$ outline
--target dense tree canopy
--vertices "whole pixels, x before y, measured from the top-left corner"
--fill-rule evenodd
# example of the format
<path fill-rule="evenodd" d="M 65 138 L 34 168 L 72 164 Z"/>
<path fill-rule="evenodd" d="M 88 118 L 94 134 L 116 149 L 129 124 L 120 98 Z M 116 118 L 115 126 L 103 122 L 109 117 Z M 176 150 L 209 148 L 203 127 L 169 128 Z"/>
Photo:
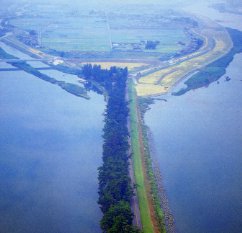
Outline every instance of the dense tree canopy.
<path fill-rule="evenodd" d="M 135 233 L 139 231 L 132 226 L 133 215 L 130 206 L 131 199 L 133 192 L 129 175 L 129 144 L 128 142 L 129 134 L 127 126 L 128 108 L 125 97 L 126 91 L 126 84 L 128 72 L 127 68 L 123 69 L 115 67 L 111 67 L 110 70 L 104 69 L 97 65 L 93 66 L 89 64 L 83 67 L 83 74 L 87 80 L 94 81 L 103 87 L 104 87 L 108 95 L 107 102 L 107 107 L 105 113 L 105 122 L 103 138 L 103 164 L 99 169 L 99 198 L 98 202 L 103 213 L 103 217 L 101 221 L 101 227 L 105 233 Z"/>

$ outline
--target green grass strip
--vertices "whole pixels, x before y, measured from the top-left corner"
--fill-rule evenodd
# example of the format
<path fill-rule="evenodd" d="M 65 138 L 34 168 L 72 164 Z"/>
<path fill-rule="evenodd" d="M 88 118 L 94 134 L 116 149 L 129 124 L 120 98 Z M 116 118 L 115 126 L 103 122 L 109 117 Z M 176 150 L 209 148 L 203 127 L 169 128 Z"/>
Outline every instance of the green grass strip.
<path fill-rule="evenodd" d="M 146 233 L 154 233 L 154 231 L 152 222 L 149 210 L 149 205 L 145 186 L 144 173 L 142 165 L 141 150 L 140 151 L 139 136 L 139 127 L 138 123 L 137 106 L 135 88 L 134 90 L 133 82 L 130 80 L 129 84 L 128 84 L 130 100 L 130 114 L 131 136 L 131 143 L 133 155 L 132 155 L 134 170 L 135 177 L 137 188 L 137 192 L 139 203 L 140 212 L 142 225 L 143 227 L 143 232 Z"/>

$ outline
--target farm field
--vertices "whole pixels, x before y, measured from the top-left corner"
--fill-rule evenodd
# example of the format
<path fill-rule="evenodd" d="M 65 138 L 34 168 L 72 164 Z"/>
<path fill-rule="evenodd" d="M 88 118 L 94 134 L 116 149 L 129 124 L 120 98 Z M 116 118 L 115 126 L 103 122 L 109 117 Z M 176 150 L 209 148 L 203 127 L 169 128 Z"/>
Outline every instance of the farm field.
<path fill-rule="evenodd" d="M 39 37 L 39 41 L 44 48 L 65 52 L 80 52 L 85 58 L 85 54 L 91 54 L 91 60 L 84 60 L 79 62 L 73 62 L 78 66 L 87 63 L 98 64 L 107 69 L 113 66 L 127 67 L 137 81 L 136 90 L 138 96 L 149 96 L 163 94 L 170 90 L 171 87 L 183 78 L 197 71 L 206 65 L 212 62 L 228 52 L 232 45 L 231 41 L 227 32 L 216 24 L 206 19 L 200 20 L 197 28 L 193 25 L 193 21 L 185 18 L 178 23 L 179 19 L 183 19 L 181 15 L 172 13 L 170 17 L 165 14 L 158 13 L 152 9 L 149 13 L 142 10 L 143 16 L 133 14 L 132 11 L 121 9 L 112 12 L 101 10 L 97 11 L 89 9 L 85 10 L 81 9 L 71 9 L 67 8 L 64 15 L 63 11 L 59 11 L 58 6 L 56 9 L 45 7 L 40 9 L 41 3 L 35 12 L 30 12 L 14 19 L 10 20 L 11 24 L 23 30 L 32 30 L 36 31 Z M 187 54 L 176 56 L 184 47 L 188 46 L 191 34 L 203 40 L 203 44 L 199 49 Z M 149 50 L 145 48 L 145 41 L 159 41 L 155 49 Z M 158 57 L 169 57 L 165 65 Z M 190 27 L 189 33 L 184 29 L 185 25 Z M 129 62 L 130 55 L 132 55 L 133 62 Z M 61 19 L 65 15 L 65 20 Z"/>
<path fill-rule="evenodd" d="M 173 54 L 179 51 L 182 47 L 189 42 L 189 38 L 184 31 L 184 27 L 191 22 L 179 22 L 175 17 L 164 12 L 153 11 L 154 9 L 142 13 L 142 17 L 124 9 L 120 9 L 114 12 L 102 10 L 96 11 L 91 8 L 83 9 L 81 8 L 73 9 L 66 5 L 61 8 L 66 7 L 66 11 L 60 10 L 61 5 L 56 7 L 50 6 L 47 7 L 45 4 L 37 4 L 34 10 L 30 11 L 27 7 L 25 14 L 19 16 L 10 20 L 10 23 L 19 29 L 28 31 L 33 30 L 38 34 L 39 43 L 44 47 L 60 51 L 104 52 L 126 51 L 158 53 L 164 54 L 169 53 Z M 159 41 L 155 50 L 146 49 L 145 44 L 146 41 Z M 177 15 L 178 18 L 183 16 Z M 182 42 L 183 46 L 179 42 Z"/>
<path fill-rule="evenodd" d="M 229 35 L 227 31 L 216 25 L 210 23 L 210 26 L 202 29 L 201 34 L 204 38 L 205 42 L 202 48 L 192 54 L 176 59 L 171 60 L 171 64 L 169 67 L 161 68 L 160 70 L 144 76 L 138 79 L 136 87 L 137 92 L 138 96 L 146 96 L 163 94 L 169 91 L 171 87 L 183 78 L 197 71 L 206 65 L 218 59 L 224 55 L 229 52 L 232 47 L 232 42 Z"/>

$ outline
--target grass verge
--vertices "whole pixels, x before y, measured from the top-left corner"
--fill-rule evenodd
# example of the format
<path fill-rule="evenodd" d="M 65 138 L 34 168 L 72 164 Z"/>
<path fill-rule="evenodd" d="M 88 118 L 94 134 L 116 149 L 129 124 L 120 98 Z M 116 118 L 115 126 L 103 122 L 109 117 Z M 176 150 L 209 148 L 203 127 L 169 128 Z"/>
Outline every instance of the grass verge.
<path fill-rule="evenodd" d="M 130 108 L 131 142 L 132 149 L 133 155 L 132 155 L 136 185 L 137 192 L 139 203 L 140 212 L 142 225 L 144 233 L 155 233 L 153 225 L 150 212 L 148 199 L 147 192 L 145 184 L 145 179 L 143 167 L 141 150 L 140 145 L 139 124 L 137 110 L 137 103 L 135 90 L 132 81 L 130 80 L 128 84 L 130 100 Z"/>
<path fill-rule="evenodd" d="M 161 206 L 161 199 L 159 195 L 158 184 L 157 185 L 158 180 L 153 167 L 150 149 L 149 141 L 150 139 L 148 135 L 149 129 L 145 124 L 144 119 L 144 115 L 147 109 L 149 109 L 149 105 L 153 103 L 153 99 L 149 99 L 139 98 L 138 100 L 139 108 L 141 112 L 141 120 L 140 124 L 142 128 L 142 132 L 144 151 L 144 157 L 146 168 L 146 170 L 149 181 L 152 197 L 152 201 L 153 203 L 156 220 L 159 230 L 162 233 L 166 233 L 165 220 L 165 216 Z"/>

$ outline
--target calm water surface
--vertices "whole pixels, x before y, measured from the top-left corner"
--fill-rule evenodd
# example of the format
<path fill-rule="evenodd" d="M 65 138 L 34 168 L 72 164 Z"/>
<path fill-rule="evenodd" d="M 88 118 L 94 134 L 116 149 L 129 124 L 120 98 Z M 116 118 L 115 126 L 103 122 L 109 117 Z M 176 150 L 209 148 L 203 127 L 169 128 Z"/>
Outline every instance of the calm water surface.
<path fill-rule="evenodd" d="M 99 225 L 101 214 L 97 204 L 98 194 L 97 167 L 101 165 L 103 116 L 104 104 L 103 97 L 91 93 L 91 101 L 76 97 L 57 87 L 21 71 L 14 72 L 0 72 L 0 205 L 0 233 L 87 233 L 100 232 Z"/>
<path fill-rule="evenodd" d="M 224 77 L 221 79 L 219 84 L 215 83 L 206 88 L 204 88 L 191 92 L 179 97 L 167 96 L 168 102 L 156 102 L 147 113 L 145 119 L 153 134 L 157 159 L 163 175 L 163 180 L 169 201 L 171 209 L 174 215 L 178 232 L 183 233 L 241 233 L 242 225 L 241 219 L 242 215 L 242 175 L 241 171 L 242 163 L 242 145 L 241 141 L 242 137 L 242 77 L 241 73 L 242 54 L 238 54 L 228 68 L 225 76 L 229 75 L 233 80 L 226 82 Z"/>

